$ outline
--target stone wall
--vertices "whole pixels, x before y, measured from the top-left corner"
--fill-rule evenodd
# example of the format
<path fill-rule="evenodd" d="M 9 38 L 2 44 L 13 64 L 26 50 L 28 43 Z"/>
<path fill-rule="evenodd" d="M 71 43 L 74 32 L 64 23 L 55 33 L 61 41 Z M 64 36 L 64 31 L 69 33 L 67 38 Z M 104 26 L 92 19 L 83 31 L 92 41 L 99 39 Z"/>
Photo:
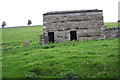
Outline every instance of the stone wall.
<path fill-rule="evenodd" d="M 102 39 L 104 38 L 104 34 L 103 19 L 103 14 L 102 10 L 98 10 L 97 9 L 93 10 L 86 10 L 70 11 L 66 11 L 54 12 L 50 12 L 43 14 L 43 26 L 46 26 L 43 29 L 44 36 L 48 37 L 48 32 L 54 32 L 55 43 L 56 42 L 60 42 L 69 41 L 71 36 L 70 33 L 70 31 L 76 31 L 77 39 L 77 40 L 88 39 Z M 44 41 L 45 41 L 44 37 L 43 40 Z"/>
<path fill-rule="evenodd" d="M 103 25 L 103 14 L 102 10 L 98 10 L 94 9 L 96 10 L 87 10 L 71 11 L 66 11 L 54 12 L 50 12 L 43 14 L 43 35 L 40 36 L 40 45 L 49 43 L 49 38 L 50 38 L 48 34 L 50 33 L 48 32 L 53 32 L 54 34 L 54 42 L 60 42 L 69 41 L 71 40 L 71 36 L 70 32 L 72 31 L 76 31 L 76 34 L 77 40 L 90 39 L 90 40 L 93 39 L 105 39 L 116 38 L 120 38 L 119 32 L 120 28 L 120 27 L 110 28 L 105 29 Z"/>
<path fill-rule="evenodd" d="M 104 30 L 105 36 L 104 34 L 105 38 L 105 39 L 116 38 L 120 38 L 120 33 L 119 35 L 120 29 L 120 27 L 115 27 L 113 28 L 109 28 L 105 29 L 105 32 Z"/>

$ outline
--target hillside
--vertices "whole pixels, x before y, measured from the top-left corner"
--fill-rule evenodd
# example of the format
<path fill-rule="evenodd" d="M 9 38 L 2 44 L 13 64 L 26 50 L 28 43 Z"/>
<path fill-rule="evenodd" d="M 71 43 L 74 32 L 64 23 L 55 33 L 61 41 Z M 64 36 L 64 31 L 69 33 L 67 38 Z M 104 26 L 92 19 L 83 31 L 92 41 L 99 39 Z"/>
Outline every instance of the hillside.
<path fill-rule="evenodd" d="M 118 23 L 114 22 L 105 22 L 104 25 L 106 28 L 117 27 L 118 27 Z"/>
<path fill-rule="evenodd" d="M 38 45 L 39 40 L 39 36 L 42 32 L 42 26 L 37 26 L 39 27 L 29 27 L 9 28 L 3 29 L 3 43 L 2 41 L 3 49 L 3 54 L 2 52 L 3 60 L 2 64 L 3 70 L 3 78 L 63 78 L 67 77 L 86 78 L 115 78 L 119 77 L 118 70 L 118 39 L 95 40 L 94 40 L 74 41 L 61 43 L 57 43 L 44 45 Z M 22 45 L 23 41 L 28 41 L 30 40 L 31 42 L 29 46 L 24 46 Z"/>

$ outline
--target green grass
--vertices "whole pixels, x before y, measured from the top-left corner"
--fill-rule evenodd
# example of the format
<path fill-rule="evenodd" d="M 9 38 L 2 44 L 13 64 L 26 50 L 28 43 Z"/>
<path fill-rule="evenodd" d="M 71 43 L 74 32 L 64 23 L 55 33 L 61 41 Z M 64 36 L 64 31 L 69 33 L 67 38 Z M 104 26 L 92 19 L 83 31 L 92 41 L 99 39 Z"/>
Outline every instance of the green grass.
<path fill-rule="evenodd" d="M 2 44 L 1 46 L 2 40 L 2 29 L 0 29 L 0 79 L 2 79 Z"/>
<path fill-rule="evenodd" d="M 20 28 L 11 28 L 3 29 L 3 43 L 2 41 L 3 49 L 3 60 L 2 64 L 3 70 L 3 78 L 56 78 L 71 77 L 69 76 L 80 78 L 115 78 L 119 77 L 118 72 L 118 39 L 95 40 L 75 41 L 67 42 L 42 45 L 38 45 L 39 40 L 39 36 L 42 32 L 42 27 L 22 27 Z M 28 41 L 26 40 L 31 40 L 31 44 L 28 46 L 23 46 L 22 43 L 24 41 Z"/>
<path fill-rule="evenodd" d="M 105 22 L 104 25 L 106 28 L 118 27 L 118 23 L 116 22 Z"/>
<path fill-rule="evenodd" d="M 39 35 L 42 34 L 42 27 L 38 26 L 36 27 L 26 27 L 12 28 L 7 28 L 3 29 L 3 35 L 2 33 L 3 38 L 3 42 L 9 43 L 12 42 L 19 42 L 29 40 L 35 41 L 39 41 Z"/>

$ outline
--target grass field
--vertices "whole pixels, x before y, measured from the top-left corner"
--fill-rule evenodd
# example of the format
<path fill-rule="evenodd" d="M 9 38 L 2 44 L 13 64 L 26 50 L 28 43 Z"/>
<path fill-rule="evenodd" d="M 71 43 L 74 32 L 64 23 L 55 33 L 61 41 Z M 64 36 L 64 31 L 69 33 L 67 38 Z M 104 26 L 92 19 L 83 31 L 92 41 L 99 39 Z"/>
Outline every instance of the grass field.
<path fill-rule="evenodd" d="M 118 27 L 118 23 L 114 22 L 105 22 L 104 25 L 106 28 L 117 27 Z"/>
<path fill-rule="evenodd" d="M 3 43 L 2 41 L 3 49 L 3 54 L 2 52 L 3 60 L 2 64 L 3 74 L 3 78 L 65 78 L 69 77 L 84 78 L 115 78 L 119 77 L 118 68 L 118 39 L 95 40 L 75 41 L 61 43 L 57 43 L 44 45 L 38 45 L 39 40 L 39 36 L 42 32 L 42 26 L 37 26 L 39 27 L 29 27 L 13 28 L 9 28 L 3 29 Z M 23 46 L 22 43 L 24 41 L 28 41 L 29 39 L 32 43 L 28 46 Z"/>

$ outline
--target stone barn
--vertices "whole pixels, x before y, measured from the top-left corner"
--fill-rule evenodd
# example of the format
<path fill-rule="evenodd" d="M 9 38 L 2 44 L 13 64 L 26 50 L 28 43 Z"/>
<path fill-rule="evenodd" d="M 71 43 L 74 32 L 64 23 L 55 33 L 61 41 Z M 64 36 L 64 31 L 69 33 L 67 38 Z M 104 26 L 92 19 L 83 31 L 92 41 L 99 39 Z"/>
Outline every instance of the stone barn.
<path fill-rule="evenodd" d="M 62 11 L 48 12 L 44 14 L 43 15 L 43 35 L 40 36 L 40 44 L 46 44 L 52 42 L 52 43 L 57 42 L 61 42 L 68 41 L 77 40 L 90 39 L 88 40 L 97 39 L 104 39 L 105 35 L 104 37 L 104 30 L 103 23 L 104 25 L 103 18 L 103 11 L 101 10 L 95 9 L 93 10 L 82 10 L 66 11 Z"/>

